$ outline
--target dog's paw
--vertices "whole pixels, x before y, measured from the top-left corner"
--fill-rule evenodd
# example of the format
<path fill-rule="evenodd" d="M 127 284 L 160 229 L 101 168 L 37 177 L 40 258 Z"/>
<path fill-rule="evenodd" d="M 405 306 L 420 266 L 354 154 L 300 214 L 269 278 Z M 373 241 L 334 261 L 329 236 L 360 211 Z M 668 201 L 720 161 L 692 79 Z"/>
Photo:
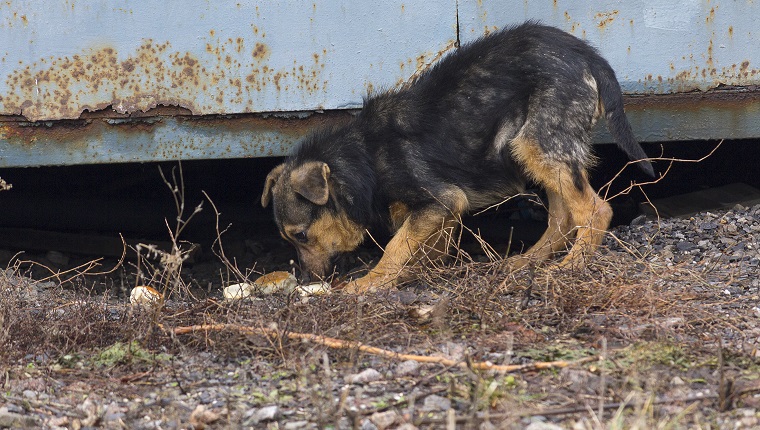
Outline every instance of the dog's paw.
<path fill-rule="evenodd" d="M 393 287 L 393 280 L 386 277 L 369 274 L 346 283 L 342 290 L 344 293 L 353 294 L 364 294 L 386 289 Z"/>

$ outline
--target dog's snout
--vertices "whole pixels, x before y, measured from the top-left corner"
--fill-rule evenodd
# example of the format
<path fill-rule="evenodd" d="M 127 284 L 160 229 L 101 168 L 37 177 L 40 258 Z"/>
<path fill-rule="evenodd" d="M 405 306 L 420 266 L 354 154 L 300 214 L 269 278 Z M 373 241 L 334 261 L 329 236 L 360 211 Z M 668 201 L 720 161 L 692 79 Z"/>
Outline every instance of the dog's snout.
<path fill-rule="evenodd" d="M 344 255 L 340 253 L 323 258 L 315 259 L 314 256 L 300 250 L 298 251 L 299 268 L 299 282 L 304 283 L 312 282 L 315 280 L 323 280 L 332 276 L 338 271 L 338 273 L 342 272 L 345 267 L 345 263 Z"/>

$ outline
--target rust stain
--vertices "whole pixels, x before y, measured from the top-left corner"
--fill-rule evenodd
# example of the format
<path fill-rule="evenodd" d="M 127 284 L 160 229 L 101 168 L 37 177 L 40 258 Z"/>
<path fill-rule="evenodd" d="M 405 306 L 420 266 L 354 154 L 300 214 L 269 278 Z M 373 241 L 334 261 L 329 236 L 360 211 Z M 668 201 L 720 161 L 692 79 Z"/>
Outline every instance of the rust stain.
<path fill-rule="evenodd" d="M 667 91 L 679 93 L 697 90 L 696 83 L 701 83 L 713 88 L 723 85 L 740 85 L 752 87 L 760 82 L 760 69 L 751 68 L 749 59 L 737 64 L 733 64 L 719 68 L 715 67 L 711 55 L 712 48 L 708 47 L 706 67 L 700 67 L 696 66 L 688 69 L 677 70 L 674 64 L 670 63 L 670 70 L 674 74 L 670 77 L 654 77 L 650 75 L 638 82 L 651 85 L 655 88 L 664 89 L 663 84 L 667 84 Z"/>
<path fill-rule="evenodd" d="M 263 60 L 269 58 L 270 52 L 268 46 L 262 43 L 257 42 L 253 50 L 252 55 L 254 59 L 259 60 Z"/>
<path fill-rule="evenodd" d="M 715 14 L 716 8 L 717 6 L 711 8 L 705 19 L 705 23 L 708 24 L 710 24 L 714 22 L 715 18 Z"/>
<path fill-rule="evenodd" d="M 342 124 L 353 118 L 349 112 L 330 112 L 322 114 L 314 114 L 304 118 L 282 117 L 256 114 L 217 115 L 191 116 L 189 111 L 170 107 L 159 106 L 137 118 L 115 113 L 109 110 L 88 113 L 87 119 L 30 122 L 26 121 L 0 121 L 0 138 L 9 144 L 30 147 L 40 144 L 64 147 L 68 151 L 81 151 L 91 146 L 93 142 L 105 141 L 106 137 L 129 140 L 141 135 L 155 135 L 158 129 L 166 126 L 165 118 L 172 115 L 177 121 L 202 132 L 208 128 L 209 135 L 222 132 L 242 135 L 241 144 L 245 150 L 261 156 L 272 156 L 277 149 L 271 142 L 271 133 L 275 133 L 285 140 L 284 144 L 294 143 L 310 130 L 332 124 Z M 175 144 L 178 151 L 190 151 L 201 156 L 194 140 L 184 141 L 180 138 Z M 157 159 L 167 158 L 164 153 L 145 154 Z M 214 148 L 214 154 L 218 153 L 220 148 Z M 102 162 L 101 158 L 92 161 Z"/>
<path fill-rule="evenodd" d="M 600 12 L 595 14 L 594 17 L 597 22 L 597 27 L 601 30 L 605 30 L 615 19 L 619 13 L 618 9 L 608 12 Z"/>
<path fill-rule="evenodd" d="M 340 124 L 349 121 L 353 116 L 349 112 L 341 111 L 331 111 L 320 114 L 313 114 L 304 118 L 300 118 L 258 114 L 215 115 L 195 116 L 183 116 L 178 119 L 192 125 L 194 129 L 207 128 L 214 130 L 222 129 L 228 132 L 239 132 L 249 134 L 260 134 L 264 132 L 276 132 L 282 135 L 299 138 L 311 130 L 333 124 Z"/>
<path fill-rule="evenodd" d="M 450 40 L 445 46 L 445 47 L 437 52 L 425 52 L 413 59 L 408 59 L 406 63 L 411 67 L 414 60 L 415 66 L 415 70 L 412 74 L 406 81 L 405 85 L 410 85 L 422 74 L 447 53 L 456 48 L 456 40 Z M 405 63 L 401 63 L 401 70 L 405 69 Z"/>
<path fill-rule="evenodd" d="M 67 119 L 78 119 L 83 112 L 101 110 L 108 107 L 119 113 L 143 112 L 160 105 L 172 105 L 187 109 L 194 114 L 211 114 L 227 111 L 230 104 L 240 106 L 242 112 L 255 110 L 253 93 L 265 91 L 287 91 L 291 89 L 312 93 L 326 90 L 327 81 L 321 77 L 327 50 L 313 53 L 312 60 L 300 65 L 299 59 L 294 59 L 292 65 L 275 68 L 267 63 L 271 55 L 269 45 L 257 40 L 252 48 L 247 48 L 244 38 L 237 37 L 219 41 L 211 40 L 205 44 L 205 51 L 201 57 L 191 52 L 174 51 L 169 42 L 159 42 L 148 39 L 126 57 L 111 46 L 97 46 L 69 56 L 41 58 L 30 64 L 22 64 L 5 77 L 5 82 L 10 91 L 0 96 L 2 114 L 21 115 L 31 121 Z M 217 33 L 213 30 L 209 30 L 210 36 Z"/>
<path fill-rule="evenodd" d="M 747 107 L 756 106 L 760 103 L 760 87 L 756 86 L 742 87 L 740 91 L 728 90 L 714 90 L 703 92 L 697 92 L 639 96 L 625 96 L 625 108 L 627 112 L 650 110 L 654 108 L 675 111 L 698 111 L 705 108 L 715 108 L 720 110 L 737 111 L 744 111 Z"/>

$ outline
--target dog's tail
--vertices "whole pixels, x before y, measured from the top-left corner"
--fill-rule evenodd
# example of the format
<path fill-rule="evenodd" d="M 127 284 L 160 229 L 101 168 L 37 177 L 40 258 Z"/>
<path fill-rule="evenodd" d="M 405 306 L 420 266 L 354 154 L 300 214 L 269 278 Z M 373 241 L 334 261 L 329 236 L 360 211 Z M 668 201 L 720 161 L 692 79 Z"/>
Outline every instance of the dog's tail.
<path fill-rule="evenodd" d="M 640 160 L 635 164 L 649 176 L 654 178 L 655 174 L 652 164 L 646 160 L 647 156 L 635 137 L 624 111 L 621 88 L 609 63 L 599 56 L 591 65 L 591 74 L 596 81 L 601 101 L 604 107 L 609 130 L 618 147 L 626 153 L 632 161 Z"/>

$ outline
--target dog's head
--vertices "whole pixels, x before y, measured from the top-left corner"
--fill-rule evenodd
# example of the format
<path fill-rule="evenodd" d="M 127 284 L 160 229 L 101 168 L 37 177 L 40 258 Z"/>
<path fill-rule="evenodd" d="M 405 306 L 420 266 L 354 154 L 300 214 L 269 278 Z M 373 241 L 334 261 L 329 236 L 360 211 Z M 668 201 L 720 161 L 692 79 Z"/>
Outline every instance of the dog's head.
<path fill-rule="evenodd" d="M 303 277 L 308 280 L 312 275 L 322 278 L 331 274 L 335 258 L 342 253 L 352 251 L 361 243 L 364 237 L 364 229 L 349 218 L 337 203 L 336 188 L 332 185 L 330 168 L 326 163 L 317 161 L 308 161 L 301 163 L 288 162 L 275 167 L 267 177 L 261 199 L 262 206 L 266 207 L 272 202 L 275 220 L 281 236 L 296 247 Z"/>

